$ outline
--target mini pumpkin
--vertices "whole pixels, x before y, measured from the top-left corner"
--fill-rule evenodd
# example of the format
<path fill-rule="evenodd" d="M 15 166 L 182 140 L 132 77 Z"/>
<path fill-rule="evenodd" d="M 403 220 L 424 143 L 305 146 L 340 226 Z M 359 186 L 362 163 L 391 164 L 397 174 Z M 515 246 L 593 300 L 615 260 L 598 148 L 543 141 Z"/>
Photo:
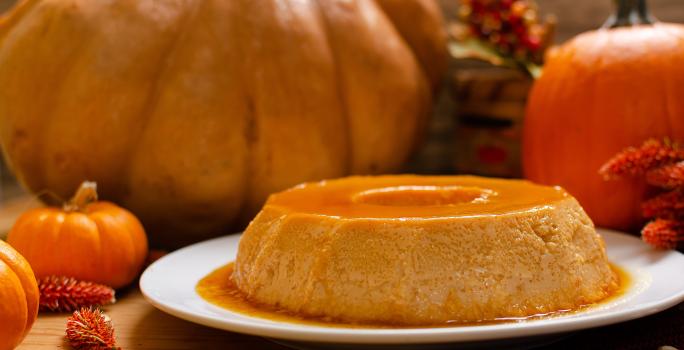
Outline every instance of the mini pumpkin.
<path fill-rule="evenodd" d="M 76 279 L 104 284 L 116 288 L 128 285 L 135 279 L 142 268 L 148 250 L 146 237 L 143 227 L 136 217 L 128 211 L 110 202 L 97 201 L 96 183 L 84 182 L 80 187 L 74 197 L 61 208 L 50 207 L 33 209 L 21 215 L 8 234 L 8 242 L 20 252 L 30 263 L 38 278 L 54 275 L 72 277 Z"/>
<path fill-rule="evenodd" d="M 525 177 L 539 183 L 562 186 L 577 198 L 596 225 L 625 230 L 636 230 L 643 221 L 639 210 L 647 190 L 643 180 L 627 178 L 614 181 L 604 181 L 597 171 L 605 161 L 624 148 L 640 144 L 649 138 L 668 138 L 679 140 L 684 138 L 684 86 L 681 79 L 684 75 L 684 25 L 653 22 L 646 10 L 645 1 L 619 0 L 617 13 L 604 28 L 582 34 L 556 49 L 547 57 L 542 76 L 534 84 L 528 102 L 524 125 L 523 148 L 523 165 Z"/>
<path fill-rule="evenodd" d="M 0 350 L 7 350 L 12 349 L 20 343 L 31 328 L 37 316 L 38 311 L 39 293 L 34 273 L 25 258 L 4 241 L 0 240 Z"/>

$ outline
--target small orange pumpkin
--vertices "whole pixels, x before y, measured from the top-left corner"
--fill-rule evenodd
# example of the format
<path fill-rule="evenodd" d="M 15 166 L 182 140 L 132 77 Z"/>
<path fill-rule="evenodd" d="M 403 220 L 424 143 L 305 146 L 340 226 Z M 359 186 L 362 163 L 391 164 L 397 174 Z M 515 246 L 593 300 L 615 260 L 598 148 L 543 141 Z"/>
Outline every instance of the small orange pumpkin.
<path fill-rule="evenodd" d="M 83 182 L 75 195 L 62 209 L 52 207 L 30 210 L 22 215 L 9 232 L 8 242 L 20 252 L 30 263 L 39 278 L 51 275 L 62 275 L 103 284 L 116 288 L 128 285 L 135 279 L 142 267 L 148 250 L 145 232 L 139 220 L 128 211 L 109 202 L 97 200 L 96 184 L 92 182 Z"/>
<path fill-rule="evenodd" d="M 7 350 L 12 349 L 20 343 L 31 328 L 37 316 L 38 311 L 39 293 L 34 273 L 25 258 L 23 257 L 8 244 L 0 240 L 0 350 Z"/>
<path fill-rule="evenodd" d="M 529 97 L 525 119 L 523 142 L 523 165 L 525 177 L 535 182 L 562 186 L 577 198 L 596 225 L 623 230 L 633 230 L 643 224 L 640 207 L 647 190 L 644 181 L 626 178 L 615 181 L 606 181 L 597 173 L 601 165 L 619 151 L 629 146 L 638 145 L 650 138 L 668 138 L 679 140 L 684 139 L 684 84 L 680 81 L 684 73 L 684 26 L 678 24 L 652 23 L 644 1 L 623 1 L 618 1 L 618 13 L 602 29 L 581 34 L 550 53 L 547 58 L 542 76 L 535 83 Z"/>

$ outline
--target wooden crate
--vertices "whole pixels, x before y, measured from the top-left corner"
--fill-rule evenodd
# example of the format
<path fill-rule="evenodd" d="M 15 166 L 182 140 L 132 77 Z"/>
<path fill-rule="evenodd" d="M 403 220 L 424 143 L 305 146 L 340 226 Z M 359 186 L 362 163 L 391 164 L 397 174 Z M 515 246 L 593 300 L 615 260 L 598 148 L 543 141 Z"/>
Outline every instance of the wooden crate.
<path fill-rule="evenodd" d="M 457 69 L 450 77 L 449 82 L 451 97 L 454 101 L 454 117 L 456 121 L 454 140 L 454 168 L 456 172 L 501 177 L 521 177 L 520 157 L 522 126 L 527 96 L 533 80 L 517 70 L 484 66 Z"/>

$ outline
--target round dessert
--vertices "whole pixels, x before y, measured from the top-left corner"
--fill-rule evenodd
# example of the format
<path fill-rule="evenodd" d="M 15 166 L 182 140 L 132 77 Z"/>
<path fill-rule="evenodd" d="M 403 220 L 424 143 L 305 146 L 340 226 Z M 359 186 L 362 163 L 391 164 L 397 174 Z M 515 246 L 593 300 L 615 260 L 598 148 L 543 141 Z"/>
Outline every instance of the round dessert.
<path fill-rule="evenodd" d="M 306 184 L 272 195 L 241 237 L 233 278 L 239 289 L 252 301 L 312 317 L 324 317 L 351 323 L 380 323 L 402 325 L 432 325 L 450 322 L 477 322 L 514 317 L 521 317 L 577 308 L 604 299 L 618 288 L 618 280 L 607 260 L 604 244 L 590 220 L 576 200 L 561 188 L 536 185 L 522 180 L 493 179 L 470 176 L 401 176 L 353 177 Z"/>

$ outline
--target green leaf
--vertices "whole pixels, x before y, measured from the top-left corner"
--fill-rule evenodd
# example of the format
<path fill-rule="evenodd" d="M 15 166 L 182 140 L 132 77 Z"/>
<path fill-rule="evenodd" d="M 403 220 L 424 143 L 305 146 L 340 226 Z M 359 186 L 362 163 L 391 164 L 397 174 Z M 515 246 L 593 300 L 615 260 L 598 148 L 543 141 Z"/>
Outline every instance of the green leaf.
<path fill-rule="evenodd" d="M 522 62 L 506 56 L 501 55 L 497 50 L 478 39 L 469 38 L 461 41 L 451 41 L 449 44 L 449 51 L 452 57 L 459 59 L 476 59 L 486 61 L 493 65 L 518 69 L 524 72 L 535 79 L 541 75 L 542 69 L 541 65 L 530 62 Z"/>
<path fill-rule="evenodd" d="M 533 63 L 527 63 L 525 66 L 527 73 L 534 79 L 538 79 L 541 75 L 543 70 L 543 66 Z"/>
<path fill-rule="evenodd" d="M 454 58 L 461 59 L 465 59 L 467 58 L 483 60 L 498 66 L 503 65 L 505 60 L 501 55 L 489 46 L 484 44 L 480 40 L 472 39 L 467 39 L 462 41 L 453 41 L 449 43 L 449 52 Z"/>

